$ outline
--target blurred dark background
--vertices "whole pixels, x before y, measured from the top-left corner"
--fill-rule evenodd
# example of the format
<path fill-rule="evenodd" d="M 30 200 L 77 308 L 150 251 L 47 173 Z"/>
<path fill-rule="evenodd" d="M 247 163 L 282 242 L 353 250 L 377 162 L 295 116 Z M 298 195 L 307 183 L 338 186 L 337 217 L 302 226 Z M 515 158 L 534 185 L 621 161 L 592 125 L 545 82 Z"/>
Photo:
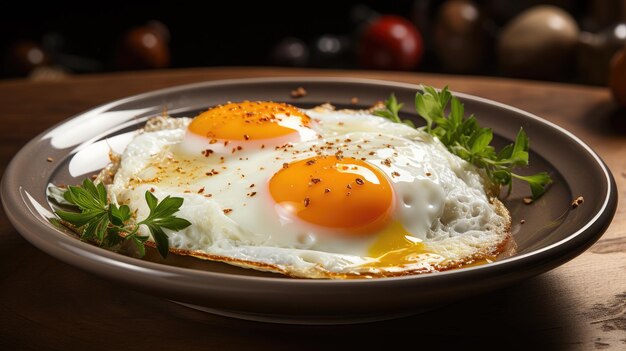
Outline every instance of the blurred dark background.
<path fill-rule="evenodd" d="M 128 3 L 120 1 L 94 2 L 13 2 L 11 11 L 5 11 L 0 26 L 0 41 L 3 59 L 2 78 L 29 77 L 36 79 L 53 79 L 74 74 L 169 68 L 220 66 L 260 66 L 264 65 L 356 69 L 383 69 L 512 77 L 602 85 L 610 84 L 611 62 L 626 43 L 626 0 L 563 0 L 541 1 L 455 0 L 441 1 L 415 0 L 411 1 L 299 1 L 278 3 L 229 1 L 207 2 L 203 5 L 182 1 Z"/>

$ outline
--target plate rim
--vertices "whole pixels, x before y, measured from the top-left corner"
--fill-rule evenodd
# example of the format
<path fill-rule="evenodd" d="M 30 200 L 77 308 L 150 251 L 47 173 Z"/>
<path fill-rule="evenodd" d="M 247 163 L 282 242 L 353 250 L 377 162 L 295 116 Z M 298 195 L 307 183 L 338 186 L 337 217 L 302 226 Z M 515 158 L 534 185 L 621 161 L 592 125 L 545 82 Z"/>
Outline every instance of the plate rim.
<path fill-rule="evenodd" d="M 100 266 L 117 266 L 121 269 L 133 270 L 133 267 L 120 268 L 124 265 L 133 266 L 150 271 L 150 276 L 157 273 L 195 278 L 228 280 L 229 279 L 248 281 L 258 284 L 285 284 L 308 287 L 315 285 L 355 286 L 366 285 L 408 284 L 415 282 L 433 283 L 454 276 L 490 275 L 502 270 L 516 270 L 518 265 L 526 265 L 526 261 L 533 260 L 539 261 L 560 251 L 569 252 L 573 250 L 564 250 L 568 242 L 584 239 L 575 246 L 589 246 L 594 243 L 609 225 L 615 213 L 617 202 L 617 197 L 615 181 L 609 169 L 593 149 L 572 133 L 560 126 L 531 113 L 500 102 L 469 94 L 453 91 L 455 96 L 508 110 L 540 123 L 563 134 L 583 148 L 593 159 L 604 175 L 604 180 L 607 188 L 603 204 L 590 221 L 573 233 L 555 243 L 530 252 L 485 265 L 434 273 L 374 279 L 298 279 L 279 277 L 260 277 L 199 270 L 146 261 L 112 252 L 81 241 L 58 231 L 52 231 L 63 241 L 81 251 L 72 253 L 96 263 Z M 324 77 L 262 77 L 229 79 L 205 81 L 153 90 L 121 98 L 98 105 L 67 118 L 42 132 L 25 144 L 15 155 L 5 170 L 1 186 L 1 197 L 5 212 L 12 224 L 27 241 L 52 256 L 76 267 L 74 262 L 42 248 L 44 239 L 38 239 L 31 232 L 33 224 L 41 230 L 51 230 L 34 217 L 30 220 L 31 229 L 19 220 L 18 216 L 28 216 L 29 209 L 17 202 L 20 206 L 16 209 L 14 195 L 20 190 L 8 188 L 18 173 L 17 160 L 25 157 L 29 149 L 51 131 L 88 112 L 109 107 L 159 94 L 171 94 L 195 88 L 216 86 L 267 83 L 295 83 L 306 84 L 306 82 L 358 84 L 418 90 L 422 85 L 410 83 L 376 79 L 328 76 Z M 585 234 L 594 226 L 600 226 L 597 233 Z M 93 268 L 77 267 L 101 275 Z M 585 250 L 581 250 L 565 260 L 569 260 Z M 95 260 L 90 255 L 95 255 L 99 258 Z M 603 224 L 598 222 L 604 218 Z"/>

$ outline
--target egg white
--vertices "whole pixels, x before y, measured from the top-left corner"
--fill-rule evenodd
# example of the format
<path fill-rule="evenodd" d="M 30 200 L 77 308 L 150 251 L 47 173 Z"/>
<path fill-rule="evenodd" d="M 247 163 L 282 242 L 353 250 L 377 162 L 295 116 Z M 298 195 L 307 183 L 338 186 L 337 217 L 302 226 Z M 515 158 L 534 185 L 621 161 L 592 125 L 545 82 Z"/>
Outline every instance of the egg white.
<path fill-rule="evenodd" d="M 140 221 L 150 213 L 143 197 L 148 189 L 159 199 L 169 195 L 185 198 L 177 215 L 190 221 L 191 227 L 176 232 L 167 230 L 171 248 L 178 252 L 253 268 L 278 272 L 299 277 L 381 276 L 436 271 L 495 254 L 508 239 L 509 216 L 503 206 L 488 195 L 483 174 L 472 165 L 449 153 L 437 139 L 422 131 L 362 112 L 335 111 L 327 106 L 305 111 L 314 121 L 314 129 L 322 138 L 295 143 L 285 148 L 245 149 L 230 153 L 214 153 L 206 157 L 182 147 L 189 119 L 180 119 L 179 127 L 141 133 L 136 136 L 123 153 L 118 171 L 108 189 L 112 201 L 129 205 Z M 285 163 L 314 156 L 320 152 L 331 155 L 339 150 L 347 157 L 364 158 L 388 177 L 396 195 L 396 210 L 392 218 L 401 224 L 416 242 L 422 242 L 429 252 L 397 266 L 376 266 L 376 257 L 369 257 L 368 251 L 378 237 L 345 238 L 280 215 L 268 192 L 267 182 Z M 149 231 L 142 227 L 142 235 L 150 235 Z"/>

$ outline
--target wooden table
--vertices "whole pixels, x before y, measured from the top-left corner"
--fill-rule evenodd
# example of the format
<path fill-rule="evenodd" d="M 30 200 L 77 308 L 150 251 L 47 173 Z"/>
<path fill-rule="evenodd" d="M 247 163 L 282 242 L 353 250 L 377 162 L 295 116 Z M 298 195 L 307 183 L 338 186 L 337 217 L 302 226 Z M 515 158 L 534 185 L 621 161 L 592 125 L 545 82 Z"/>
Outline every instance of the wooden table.
<path fill-rule="evenodd" d="M 447 346 L 513 349 L 523 348 L 548 349 L 626 349 L 626 205 L 622 202 L 611 225 L 600 241 L 582 255 L 555 270 L 505 289 L 455 303 L 439 310 L 399 320 L 359 325 L 337 326 L 289 326 L 240 321 L 199 312 L 162 299 L 129 290 L 60 262 L 30 245 L 13 228 L 2 211 L 0 219 L 0 350 L 82 349 L 97 350 L 135 349 L 313 349 L 322 347 L 415 345 L 412 349 Z M 11 158 L 26 142 L 45 129 L 77 113 L 105 102 L 145 91 L 187 83 L 228 78 L 267 76 L 350 76 L 429 84 L 439 87 L 447 84 L 454 90 L 493 99 L 535 113 L 571 131 L 596 150 L 612 170 L 623 199 L 626 187 L 626 113 L 614 104 L 607 89 L 582 86 L 512 80 L 405 73 L 255 68 L 211 68 L 153 72 L 79 76 L 53 82 L 36 82 L 17 80 L 0 82 L 0 173 L 4 170 Z"/>

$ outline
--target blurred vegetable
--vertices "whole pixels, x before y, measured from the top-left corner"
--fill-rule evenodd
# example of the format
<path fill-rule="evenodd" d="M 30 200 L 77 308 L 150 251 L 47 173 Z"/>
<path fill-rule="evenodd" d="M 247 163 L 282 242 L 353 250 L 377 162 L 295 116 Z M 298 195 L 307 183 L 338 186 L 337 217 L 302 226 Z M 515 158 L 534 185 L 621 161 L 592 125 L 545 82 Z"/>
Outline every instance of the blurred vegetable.
<path fill-rule="evenodd" d="M 626 108 L 626 47 L 615 54 L 611 62 L 610 76 L 609 81 L 609 86 L 611 90 L 616 101 Z"/>
<path fill-rule="evenodd" d="M 411 70 L 417 67 L 421 60 L 423 55 L 423 43 L 421 35 L 412 23 L 402 17 L 390 15 L 385 15 L 380 17 L 370 24 L 365 30 L 360 40 L 358 51 L 359 63 L 361 67 L 369 69 Z"/>

